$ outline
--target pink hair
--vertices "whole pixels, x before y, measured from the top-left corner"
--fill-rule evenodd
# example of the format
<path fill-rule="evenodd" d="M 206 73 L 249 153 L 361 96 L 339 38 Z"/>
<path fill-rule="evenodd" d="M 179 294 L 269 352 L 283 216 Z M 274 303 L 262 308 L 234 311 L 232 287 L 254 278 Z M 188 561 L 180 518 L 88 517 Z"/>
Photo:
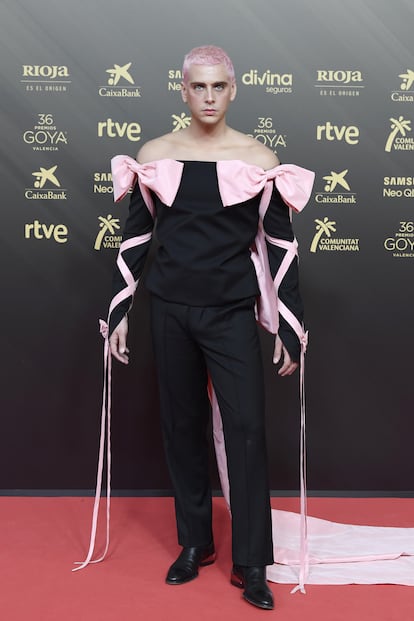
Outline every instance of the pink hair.
<path fill-rule="evenodd" d="M 186 82 L 188 78 L 188 73 L 190 66 L 194 64 L 199 65 L 212 65 L 223 64 L 227 71 L 230 79 L 233 83 L 235 80 L 235 71 L 231 60 L 227 53 L 220 47 L 209 45 L 194 48 L 185 56 L 182 70 L 183 74 L 183 81 Z"/>

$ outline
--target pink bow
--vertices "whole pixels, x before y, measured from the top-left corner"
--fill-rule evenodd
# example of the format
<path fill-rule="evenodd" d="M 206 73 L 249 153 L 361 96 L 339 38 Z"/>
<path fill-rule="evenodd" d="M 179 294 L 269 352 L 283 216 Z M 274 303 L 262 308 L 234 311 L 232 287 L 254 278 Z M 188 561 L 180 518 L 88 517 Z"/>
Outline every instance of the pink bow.
<path fill-rule="evenodd" d="M 218 162 L 217 167 L 220 193 L 224 205 L 228 206 L 241 203 L 257 195 L 269 181 L 274 180 L 276 186 L 286 204 L 296 211 L 301 211 L 309 200 L 312 190 L 315 174 L 314 172 L 292 164 L 284 164 L 266 171 L 257 166 L 247 164 L 240 160 L 224 160 Z"/>
<path fill-rule="evenodd" d="M 131 157 L 123 155 L 116 155 L 111 161 L 112 178 L 114 191 L 114 201 L 117 202 L 123 199 L 133 185 L 137 176 L 142 186 L 155 192 L 163 203 L 169 206 L 173 204 L 181 179 L 183 163 L 174 160 L 166 159 L 151 162 L 144 164 L 140 164 Z"/>

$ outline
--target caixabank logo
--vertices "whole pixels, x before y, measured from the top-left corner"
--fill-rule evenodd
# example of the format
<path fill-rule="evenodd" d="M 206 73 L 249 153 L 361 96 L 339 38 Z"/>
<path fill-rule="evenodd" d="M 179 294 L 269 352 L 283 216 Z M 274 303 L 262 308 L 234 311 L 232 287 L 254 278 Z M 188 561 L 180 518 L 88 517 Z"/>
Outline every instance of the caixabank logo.
<path fill-rule="evenodd" d="M 341 171 L 331 171 L 322 178 L 324 182 L 323 191 L 316 192 L 315 197 L 316 204 L 323 204 L 324 206 L 333 205 L 355 205 L 357 201 L 356 193 L 352 191 L 348 181 L 348 168 Z"/>
<path fill-rule="evenodd" d="M 35 151 L 58 151 L 61 147 L 65 147 L 68 143 L 67 131 L 59 128 L 55 122 L 52 114 L 46 113 L 39 113 L 37 116 L 37 121 L 33 127 L 23 132 L 23 139 L 24 143 L 29 145 Z"/>
<path fill-rule="evenodd" d="M 141 97 L 140 87 L 136 85 L 133 77 L 130 71 L 133 62 L 129 62 L 124 65 L 115 64 L 110 68 L 105 70 L 107 74 L 107 84 L 99 87 L 98 92 L 100 97 L 133 98 Z"/>
<path fill-rule="evenodd" d="M 24 64 L 22 66 L 21 83 L 27 92 L 44 93 L 66 93 L 71 83 L 71 79 L 69 69 L 66 65 L 46 65 Z"/>
<path fill-rule="evenodd" d="M 256 126 L 249 135 L 271 149 L 276 154 L 280 148 L 287 148 L 287 134 L 280 132 L 274 125 L 273 117 L 258 117 Z"/>
<path fill-rule="evenodd" d="M 391 199 L 414 198 L 414 176 L 400 176 L 393 175 L 389 176 L 384 176 L 383 181 L 383 197 Z"/>
<path fill-rule="evenodd" d="M 67 200 L 67 189 L 61 187 L 60 181 L 57 175 L 57 170 L 58 166 L 55 165 L 48 168 L 40 166 L 38 170 L 31 173 L 34 178 L 33 186 L 25 188 L 25 198 L 28 200 Z"/>
<path fill-rule="evenodd" d="M 319 141 L 323 141 L 334 142 L 332 141 L 344 142 L 352 146 L 353 146 L 359 143 L 360 132 L 358 127 L 354 125 L 337 125 L 329 121 L 328 121 L 323 124 L 318 125 L 316 129 L 316 139 Z"/>
<path fill-rule="evenodd" d="M 97 133 L 99 138 L 126 138 L 130 141 L 137 142 L 141 139 L 141 125 L 137 122 L 115 121 L 109 118 L 104 121 L 98 121 Z"/>
<path fill-rule="evenodd" d="M 318 69 L 316 73 L 317 74 L 315 86 L 318 90 L 320 96 L 337 97 L 358 97 L 364 88 L 364 82 L 362 74 L 360 70 L 350 69 Z"/>
<path fill-rule="evenodd" d="M 397 89 L 391 91 L 391 100 L 395 102 L 406 103 L 414 103 L 414 70 L 408 68 L 405 72 L 398 75 L 401 80 L 398 91 Z"/>
<path fill-rule="evenodd" d="M 385 144 L 385 151 L 389 153 L 393 151 L 414 151 L 414 137 L 408 134 L 412 131 L 411 120 L 407 120 L 403 116 L 399 116 L 399 118 L 390 118 L 390 131 Z"/>
<path fill-rule="evenodd" d="M 118 218 L 114 218 L 110 213 L 106 217 L 102 216 L 98 216 L 99 224 L 99 231 L 96 237 L 94 247 L 95 250 L 99 251 L 103 249 L 119 248 L 122 240 L 122 235 L 118 232 L 120 229 L 120 221 Z"/>
<path fill-rule="evenodd" d="M 243 73 L 241 79 L 242 84 L 249 87 L 259 88 L 265 92 L 273 95 L 280 94 L 291 94 L 293 91 L 293 75 L 290 73 L 274 72 L 269 69 L 262 71 L 255 69 L 250 69 Z"/>
<path fill-rule="evenodd" d="M 384 250 L 394 258 L 407 259 L 414 259 L 414 221 L 400 221 L 397 230 L 394 232 L 384 240 Z"/>
<path fill-rule="evenodd" d="M 333 233 L 338 233 L 337 228 L 337 222 L 329 219 L 327 216 L 322 219 L 315 219 L 315 233 L 311 243 L 310 250 L 311 253 L 324 252 L 359 252 L 359 238 L 342 237 L 338 236 L 333 236 Z"/>

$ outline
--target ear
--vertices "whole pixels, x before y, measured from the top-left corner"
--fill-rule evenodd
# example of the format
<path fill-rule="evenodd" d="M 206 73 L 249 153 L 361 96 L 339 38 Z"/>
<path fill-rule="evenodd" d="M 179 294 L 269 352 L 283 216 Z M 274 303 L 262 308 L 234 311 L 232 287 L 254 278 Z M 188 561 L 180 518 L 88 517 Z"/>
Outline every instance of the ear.
<path fill-rule="evenodd" d="M 231 85 L 231 88 L 230 101 L 234 101 L 235 97 L 236 97 L 237 89 L 236 81 L 233 81 Z"/>
<path fill-rule="evenodd" d="M 182 99 L 184 103 L 187 103 L 187 90 L 186 86 L 184 82 L 182 82 L 181 85 L 181 93 Z"/>

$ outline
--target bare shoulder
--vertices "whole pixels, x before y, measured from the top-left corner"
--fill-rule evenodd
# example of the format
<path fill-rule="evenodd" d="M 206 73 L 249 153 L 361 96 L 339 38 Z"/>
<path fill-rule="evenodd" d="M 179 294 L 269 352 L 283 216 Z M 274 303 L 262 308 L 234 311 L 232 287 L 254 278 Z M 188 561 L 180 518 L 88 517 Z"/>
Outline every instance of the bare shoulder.
<path fill-rule="evenodd" d="M 280 161 L 274 152 L 262 143 L 252 137 L 238 132 L 238 140 L 240 145 L 240 149 L 243 150 L 244 155 L 241 159 L 250 164 L 258 166 L 266 170 L 273 168 L 279 165 Z"/>
<path fill-rule="evenodd" d="M 154 139 L 150 140 L 143 145 L 139 150 L 136 158 L 138 162 L 142 164 L 162 159 L 171 157 L 171 152 L 174 148 L 175 140 L 174 133 L 166 134 Z"/>

